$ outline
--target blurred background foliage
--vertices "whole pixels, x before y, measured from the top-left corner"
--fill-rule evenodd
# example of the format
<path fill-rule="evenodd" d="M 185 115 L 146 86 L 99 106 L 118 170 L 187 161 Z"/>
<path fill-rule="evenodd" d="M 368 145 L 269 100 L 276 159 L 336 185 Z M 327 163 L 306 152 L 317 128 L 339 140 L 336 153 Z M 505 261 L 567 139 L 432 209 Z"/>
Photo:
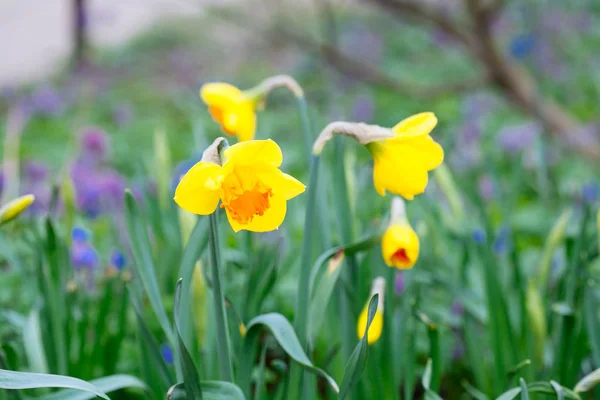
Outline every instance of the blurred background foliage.
<path fill-rule="evenodd" d="M 200 158 L 202 150 L 221 133 L 198 98 L 198 88 L 205 82 L 224 81 L 245 89 L 274 74 L 293 75 L 306 92 L 315 133 L 332 120 L 350 120 L 392 126 L 410 114 L 433 110 L 440 121 L 432 136 L 444 146 L 450 176 L 435 175 L 423 196 L 408 204 L 409 218 L 421 238 L 422 256 L 413 270 L 402 272 L 386 268 L 377 248 L 359 255 L 360 285 L 351 296 L 363 307 L 373 278 L 383 275 L 388 281 L 384 338 L 373 346 L 356 398 L 421 398 L 424 394 L 419 378 L 437 342 L 438 393 L 444 398 L 493 398 L 524 380 L 555 380 L 571 390 L 579 379 L 600 366 L 600 342 L 597 240 L 600 72 L 600 6 L 596 1 L 398 0 L 292 2 L 255 0 L 201 8 L 199 16 L 162 21 L 119 48 L 95 48 L 85 37 L 90 16 L 79 30 L 82 46 L 61 72 L 43 81 L 3 87 L 0 100 L 3 164 L 0 185 L 3 202 L 16 194 L 35 193 L 36 201 L 23 217 L 0 231 L 0 342 L 7 369 L 71 375 L 88 380 L 116 373 L 136 375 L 149 385 L 155 399 L 166 392 L 157 367 L 139 347 L 149 345 L 146 328 L 172 375 L 174 351 L 144 295 L 132 263 L 131 238 L 125 227 L 124 188 L 130 188 L 147 221 L 156 278 L 167 314 L 172 317 L 175 286 L 195 219 L 181 216 L 171 199 L 178 178 Z M 222 228 L 229 316 L 234 348 L 241 351 L 243 339 L 236 328 L 259 314 L 276 310 L 293 320 L 305 199 L 293 199 L 284 226 L 273 233 L 243 236 Z M 375 232 L 387 217 L 390 202 L 373 191 L 371 157 L 361 146 L 346 140 L 344 159 L 356 238 Z M 289 93 L 275 92 L 259 114 L 257 138 L 272 138 L 284 149 L 284 170 L 307 183 L 308 165 L 301 145 L 301 120 Z M 197 269 L 192 297 L 195 335 L 183 338 L 195 354 L 202 354 L 202 379 L 217 379 L 215 340 L 205 279 Z M 346 360 L 340 353 L 342 338 L 333 300 L 310 358 L 340 382 Z M 265 365 L 252 378 L 267 383 L 262 398 L 280 398 L 290 358 L 265 334 Z M 332 231 L 331 243 L 316 243 L 313 258 L 329 247 L 343 243 L 333 200 L 334 152 L 325 150 L 321 181 L 330 209 L 323 224 Z M 500 349 L 503 377 L 495 376 L 499 353 L 492 343 L 496 334 Z M 141 318 L 137 318 L 129 298 L 141 300 Z M 334 398 L 320 381 L 317 388 L 322 398 Z M 195 244 L 200 260 L 208 261 L 201 242 Z M 119 393 L 116 398 L 133 398 L 135 391 Z M 197 226 L 192 237 L 205 240 Z M 540 297 L 528 296 L 532 284 Z M 566 339 L 564 323 L 572 327 Z"/>

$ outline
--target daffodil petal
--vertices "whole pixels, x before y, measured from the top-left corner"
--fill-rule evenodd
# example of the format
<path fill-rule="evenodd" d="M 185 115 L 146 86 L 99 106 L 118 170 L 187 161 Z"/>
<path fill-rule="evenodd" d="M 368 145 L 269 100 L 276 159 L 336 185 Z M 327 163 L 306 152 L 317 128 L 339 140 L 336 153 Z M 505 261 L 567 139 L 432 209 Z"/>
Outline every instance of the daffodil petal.
<path fill-rule="evenodd" d="M 395 157 L 389 155 L 385 157 L 380 156 L 375 159 L 373 174 L 374 176 L 374 185 L 379 194 L 385 194 L 386 190 L 410 200 L 414 199 L 414 195 L 423 193 L 427 185 L 428 181 L 427 168 L 416 160 L 409 157 L 402 159 L 401 156 Z"/>
<path fill-rule="evenodd" d="M 284 221 L 287 209 L 286 199 L 275 194 L 270 199 L 270 205 L 263 215 L 257 215 L 247 224 L 242 224 L 230 216 L 229 211 L 227 214 L 228 219 L 234 231 L 237 232 L 241 230 L 246 230 L 254 232 L 268 232 L 277 229 Z"/>
<path fill-rule="evenodd" d="M 220 109 L 224 109 L 230 106 L 231 104 L 239 102 L 243 100 L 244 96 L 240 90 L 231 84 L 225 83 L 218 82 L 214 83 L 209 83 L 202 86 L 200 90 L 200 96 L 207 105 Z"/>
<path fill-rule="evenodd" d="M 418 136 L 427 135 L 432 131 L 437 124 L 437 118 L 433 112 L 425 112 L 413 115 L 405 119 L 393 127 L 392 129 L 397 136 L 406 138 Z"/>
<path fill-rule="evenodd" d="M 305 191 L 305 185 L 292 176 L 274 168 L 270 168 L 257 173 L 259 174 L 260 180 L 272 188 L 275 194 L 283 196 L 285 200 L 289 200 L 297 196 Z"/>
<path fill-rule="evenodd" d="M 224 151 L 224 155 L 227 161 L 240 165 L 255 165 L 258 163 L 264 163 L 278 168 L 282 163 L 283 157 L 281 149 L 275 142 L 270 139 L 265 140 L 256 140 L 240 142 L 231 146 Z"/>
<path fill-rule="evenodd" d="M 443 148 L 429 136 L 422 136 L 412 137 L 407 139 L 397 138 L 386 141 L 386 150 L 388 154 L 393 152 L 398 159 L 417 163 L 424 166 L 428 172 L 438 167 L 443 162 L 444 156 Z"/>
<path fill-rule="evenodd" d="M 194 165 L 183 177 L 176 188 L 174 200 L 182 208 L 190 212 L 201 215 L 208 215 L 215 211 L 219 201 L 219 195 L 215 188 L 213 183 L 220 179 L 222 167 L 213 163 L 201 161 Z"/>

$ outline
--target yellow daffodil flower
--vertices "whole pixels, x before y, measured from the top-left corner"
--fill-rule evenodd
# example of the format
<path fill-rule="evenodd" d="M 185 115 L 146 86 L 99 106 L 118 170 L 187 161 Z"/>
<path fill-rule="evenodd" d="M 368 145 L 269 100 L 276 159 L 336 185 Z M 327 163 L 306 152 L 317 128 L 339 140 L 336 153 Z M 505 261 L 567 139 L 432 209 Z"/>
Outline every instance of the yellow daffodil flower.
<path fill-rule="evenodd" d="M 385 262 L 389 267 L 395 267 L 399 269 L 408 269 L 413 267 L 417 260 L 419 255 L 419 239 L 417 235 L 410 225 L 406 217 L 404 203 L 401 198 L 397 197 L 392 200 L 391 220 L 390 224 L 383 236 L 382 241 L 382 255 Z"/>
<path fill-rule="evenodd" d="M 390 129 L 375 125 L 339 121 L 331 123 L 325 127 L 313 145 L 313 154 L 318 155 L 322 152 L 325 144 L 335 135 L 340 134 L 350 136 L 368 148 L 374 158 L 374 167 L 373 176 L 375 188 L 380 195 L 384 196 L 387 191 L 411 200 L 418 194 L 423 193 L 428 181 L 428 172 L 440 166 L 443 161 L 444 155 L 442 147 L 432 139 L 429 135 L 437 123 L 437 119 L 433 113 L 427 112 L 411 116 Z"/>
<path fill-rule="evenodd" d="M 174 200 L 179 206 L 192 213 L 203 215 L 208 215 L 215 211 L 220 200 L 234 231 L 246 230 L 257 232 L 264 232 L 277 229 L 285 218 L 288 200 L 304 192 L 305 186 L 294 178 L 278 169 L 282 162 L 282 152 L 277 144 L 270 140 L 257 140 L 237 143 L 223 151 L 224 163 L 220 165 L 210 161 L 200 161 L 184 175 L 176 189 Z M 203 160 L 209 158 L 206 151 Z"/>
<path fill-rule="evenodd" d="M 437 119 L 433 113 L 427 112 L 410 116 L 392 128 L 395 137 L 380 141 L 372 142 L 367 145 L 374 159 L 374 167 L 373 176 L 375 188 L 380 195 L 384 196 L 387 190 L 411 201 L 415 195 L 423 193 L 428 182 L 428 172 L 436 168 L 443 162 L 444 154 L 442 147 L 432 139 L 429 135 L 437 123 Z"/>
<path fill-rule="evenodd" d="M 26 194 L 28 195 L 21 196 L 11 201 L 3 206 L 0 210 L 0 225 L 8 222 L 14 219 L 29 207 L 35 200 L 35 196 L 31 194 Z"/>
<path fill-rule="evenodd" d="M 225 83 L 209 83 L 202 86 L 200 90 L 200 95 L 205 104 L 208 106 L 208 110 L 214 120 L 221 125 L 222 130 L 227 134 L 237 137 L 240 142 L 254 139 L 256 127 L 256 111 L 257 101 L 255 96 L 251 96 L 232 85 Z"/>
<path fill-rule="evenodd" d="M 384 278 L 378 277 L 373 281 L 372 286 L 371 293 L 367 302 L 360 315 L 357 324 L 357 335 L 359 339 L 363 338 L 366 328 L 368 316 L 368 307 L 370 299 L 376 294 L 379 294 L 377 309 L 368 331 L 367 338 L 368 345 L 375 343 L 380 338 L 383 328 L 383 321 L 384 301 L 385 287 L 386 283 Z"/>

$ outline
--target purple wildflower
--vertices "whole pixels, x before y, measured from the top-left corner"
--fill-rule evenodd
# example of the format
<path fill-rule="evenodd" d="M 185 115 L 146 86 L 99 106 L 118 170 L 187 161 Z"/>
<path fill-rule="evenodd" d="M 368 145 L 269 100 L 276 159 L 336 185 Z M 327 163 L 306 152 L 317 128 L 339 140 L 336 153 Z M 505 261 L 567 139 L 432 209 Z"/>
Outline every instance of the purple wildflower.
<path fill-rule="evenodd" d="M 25 164 L 25 176 L 27 180 L 31 183 L 40 183 L 46 180 L 48 173 L 48 167 L 43 163 L 34 161 L 30 161 Z"/>
<path fill-rule="evenodd" d="M 517 153 L 526 149 L 533 145 L 535 140 L 542 132 L 542 128 L 540 124 L 536 122 L 527 122 L 521 124 L 506 126 L 501 129 L 498 133 L 497 140 L 500 147 L 511 153 Z"/>
<path fill-rule="evenodd" d="M 479 92 L 474 94 L 473 94 L 466 97 L 461 106 L 462 113 L 466 121 L 477 121 L 491 112 L 497 106 L 497 101 L 495 97 L 488 93 L 484 92 Z"/>
<path fill-rule="evenodd" d="M 4 187 L 4 174 L 2 170 L 0 170 L 0 195 L 2 194 Z"/>
<path fill-rule="evenodd" d="M 82 153 L 84 160 L 89 160 L 95 162 L 104 160 L 108 150 L 108 138 L 106 133 L 102 129 L 95 127 L 89 127 L 82 134 L 81 143 Z"/>
<path fill-rule="evenodd" d="M 90 271 L 94 270 L 97 266 L 99 261 L 98 255 L 94 248 L 86 242 L 74 242 L 71 248 L 71 261 L 76 270 L 85 270 Z"/>
<path fill-rule="evenodd" d="M 486 175 L 481 177 L 478 181 L 478 187 L 480 196 L 486 201 L 490 201 L 494 196 L 495 190 L 493 180 L 488 176 Z"/>
<path fill-rule="evenodd" d="M 404 272 L 397 272 L 395 275 L 394 289 L 396 295 L 402 295 L 404 292 L 406 285 Z"/>
<path fill-rule="evenodd" d="M 33 111 L 46 116 L 59 116 L 64 110 L 65 106 L 64 101 L 57 89 L 53 86 L 49 84 L 44 84 L 36 89 L 32 94 L 30 100 Z"/>
<path fill-rule="evenodd" d="M 382 39 L 380 35 L 370 30 L 365 25 L 359 25 L 352 28 L 348 31 L 342 34 L 341 41 L 341 47 L 344 52 L 356 56 L 361 61 L 377 64 L 382 59 L 384 47 Z"/>
<path fill-rule="evenodd" d="M 464 307 L 462 303 L 458 300 L 455 300 L 452 302 L 451 309 L 452 314 L 458 317 L 462 316 L 464 312 Z"/>
<path fill-rule="evenodd" d="M 368 94 L 364 94 L 355 97 L 351 112 L 352 118 L 354 121 L 368 122 L 372 120 L 374 112 L 374 100 L 372 95 Z"/>
<path fill-rule="evenodd" d="M 464 356 L 465 352 L 465 346 L 461 337 L 457 335 L 457 338 L 455 346 L 452 353 L 452 360 L 455 361 L 459 360 Z"/>
<path fill-rule="evenodd" d="M 122 196 L 125 186 L 123 178 L 114 171 L 109 169 L 97 170 L 79 162 L 74 165 L 71 174 L 75 188 L 76 196 L 76 202 L 78 209 L 85 213 L 90 218 L 95 218 L 104 213 L 110 211 L 120 210 L 122 206 Z"/>
<path fill-rule="evenodd" d="M 133 107 L 130 103 L 122 103 L 115 107 L 112 113 L 112 117 L 114 122 L 117 126 L 125 126 L 129 124 L 133 120 L 134 116 L 134 112 Z"/>

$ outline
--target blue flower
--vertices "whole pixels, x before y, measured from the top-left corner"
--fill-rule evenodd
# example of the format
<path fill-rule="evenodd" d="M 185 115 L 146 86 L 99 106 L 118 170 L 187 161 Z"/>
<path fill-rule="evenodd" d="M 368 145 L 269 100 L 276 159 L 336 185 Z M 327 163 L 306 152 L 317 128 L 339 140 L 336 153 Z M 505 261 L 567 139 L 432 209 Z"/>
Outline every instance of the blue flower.
<path fill-rule="evenodd" d="M 591 181 L 593 182 L 588 182 L 583 185 L 582 190 L 582 194 L 584 202 L 589 205 L 595 203 L 598 199 L 600 193 L 600 189 L 598 185 L 595 181 Z"/>
<path fill-rule="evenodd" d="M 97 252 L 87 243 L 79 243 L 75 242 L 71 249 L 71 261 L 74 267 L 79 270 L 85 269 L 89 270 L 93 270 L 97 266 L 99 259 Z"/>
<path fill-rule="evenodd" d="M 74 227 L 72 231 L 72 241 L 82 243 L 87 241 L 89 237 L 89 235 L 87 231 L 83 228 L 79 227 Z"/>
<path fill-rule="evenodd" d="M 510 231 L 508 227 L 501 227 L 497 232 L 496 237 L 493 244 L 493 251 L 498 254 L 503 253 L 508 250 L 509 246 L 510 236 Z"/>
<path fill-rule="evenodd" d="M 172 365 L 174 361 L 174 357 L 173 352 L 169 344 L 161 344 L 160 348 L 163 358 L 167 364 L 168 365 Z"/>
<path fill-rule="evenodd" d="M 111 265 L 119 271 L 121 271 L 125 266 L 127 262 L 127 261 L 123 253 L 117 250 L 113 250 L 112 254 L 111 255 Z"/>
<path fill-rule="evenodd" d="M 478 244 L 485 244 L 486 242 L 486 234 L 484 230 L 480 228 L 473 229 L 472 236 L 472 237 L 474 241 Z"/>
<path fill-rule="evenodd" d="M 529 34 L 522 34 L 513 38 L 509 46 L 509 50 L 512 57 L 516 59 L 521 60 L 527 57 L 532 51 L 535 45 L 535 39 L 533 35 Z"/>

